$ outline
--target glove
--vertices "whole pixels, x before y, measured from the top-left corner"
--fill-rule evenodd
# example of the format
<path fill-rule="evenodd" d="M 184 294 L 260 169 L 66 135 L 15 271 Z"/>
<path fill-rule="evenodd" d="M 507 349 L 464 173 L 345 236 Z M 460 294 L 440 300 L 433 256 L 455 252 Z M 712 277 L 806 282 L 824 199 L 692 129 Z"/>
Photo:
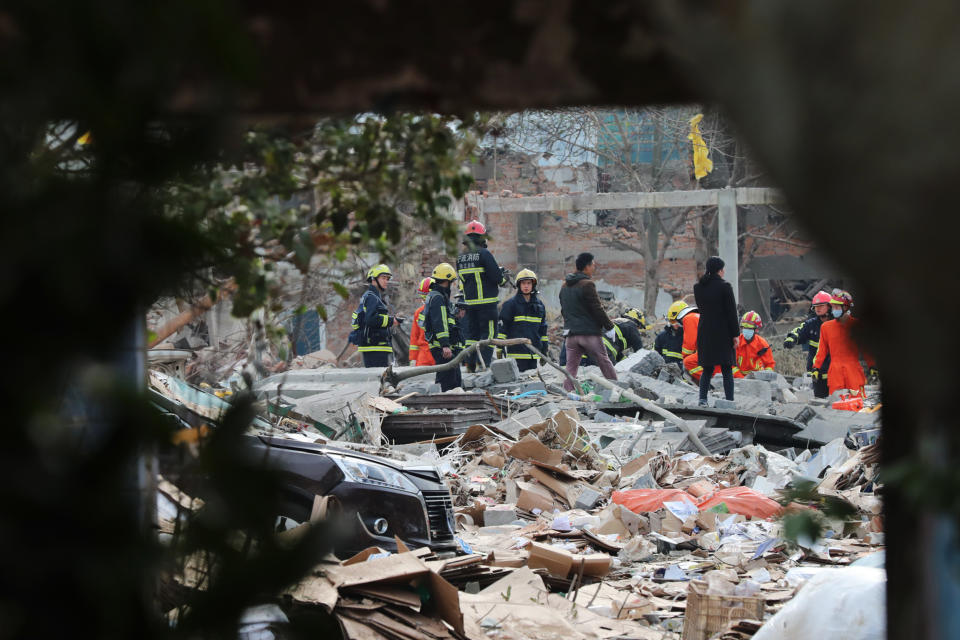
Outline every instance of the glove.
<path fill-rule="evenodd" d="M 795 340 L 791 337 L 788 337 L 784 340 L 783 347 L 787 349 L 791 349 L 796 345 Z"/>
<path fill-rule="evenodd" d="M 814 368 L 811 373 L 812 377 L 814 381 L 819 381 L 821 375 L 821 371 L 818 369 Z"/>
<path fill-rule="evenodd" d="M 874 366 L 869 368 L 869 377 L 878 379 L 879 377 L 879 372 L 878 368 Z"/>
<path fill-rule="evenodd" d="M 604 333 L 604 336 L 611 340 L 616 336 L 616 332 L 615 328 L 611 328 L 610 330 Z"/>

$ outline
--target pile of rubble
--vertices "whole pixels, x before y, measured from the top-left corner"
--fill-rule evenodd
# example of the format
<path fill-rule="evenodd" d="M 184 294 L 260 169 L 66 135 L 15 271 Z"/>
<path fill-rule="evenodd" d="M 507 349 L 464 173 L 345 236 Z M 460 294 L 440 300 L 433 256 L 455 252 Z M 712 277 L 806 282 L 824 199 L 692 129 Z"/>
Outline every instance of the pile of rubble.
<path fill-rule="evenodd" d="M 436 468 L 451 492 L 457 555 L 436 554 L 428 547 L 412 549 L 399 537 L 389 548 L 373 547 L 342 561 L 332 557 L 286 593 L 299 607 L 319 607 L 337 618 L 347 638 L 607 638 L 748 638 L 775 627 L 802 586 L 813 577 L 858 562 L 875 563 L 884 542 L 878 479 L 879 392 L 872 387 L 861 411 L 839 410 L 809 395 L 807 381 L 764 371 L 736 381 L 736 400 L 731 403 L 713 397 L 709 407 L 697 407 L 697 391 L 654 353 L 642 350 L 617 365 L 620 379 L 614 386 L 582 383 L 580 393 L 564 393 L 562 373 L 546 368 L 520 375 L 511 361 L 495 361 L 488 372 L 464 375 L 464 389 L 439 394 L 430 375 L 410 378 L 394 389 L 382 387 L 379 369 L 305 369 L 267 378 L 256 386 L 264 419 L 252 428 L 255 433 L 304 442 L 366 443 L 354 446 L 409 466 Z M 821 538 L 787 537 L 783 524 L 800 516 L 820 525 Z M 188 394 L 177 379 L 154 372 L 152 387 L 185 403 Z M 837 521 L 819 510 L 824 498 L 846 501 L 854 514 Z M 803 499 L 785 497 L 791 488 L 802 485 L 811 489 Z M 872 610 L 870 614 L 883 621 L 882 597 Z"/>

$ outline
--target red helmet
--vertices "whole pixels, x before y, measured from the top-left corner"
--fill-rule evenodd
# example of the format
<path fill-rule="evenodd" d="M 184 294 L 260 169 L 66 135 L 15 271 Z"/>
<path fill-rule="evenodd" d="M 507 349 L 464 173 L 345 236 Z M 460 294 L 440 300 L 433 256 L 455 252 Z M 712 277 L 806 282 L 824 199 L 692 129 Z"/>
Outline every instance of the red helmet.
<path fill-rule="evenodd" d="M 742 327 L 754 329 L 760 329 L 763 325 L 760 315 L 754 311 L 748 311 L 743 316 L 740 325 Z"/>
<path fill-rule="evenodd" d="M 812 305 L 825 304 L 829 304 L 832 298 L 830 294 L 825 291 L 821 290 L 815 294 L 812 300 Z"/>
<path fill-rule="evenodd" d="M 478 220 L 472 220 L 467 223 L 466 230 L 466 234 L 476 234 L 485 235 L 486 231 L 485 226 Z"/>
<path fill-rule="evenodd" d="M 842 290 L 839 297 L 843 300 L 844 304 L 849 307 L 854 307 L 852 295 L 848 292 L 846 290 Z"/>
<path fill-rule="evenodd" d="M 431 277 L 427 277 L 422 279 L 417 289 L 418 293 L 423 296 L 427 295 L 429 293 L 431 284 L 433 283 L 433 279 Z"/>

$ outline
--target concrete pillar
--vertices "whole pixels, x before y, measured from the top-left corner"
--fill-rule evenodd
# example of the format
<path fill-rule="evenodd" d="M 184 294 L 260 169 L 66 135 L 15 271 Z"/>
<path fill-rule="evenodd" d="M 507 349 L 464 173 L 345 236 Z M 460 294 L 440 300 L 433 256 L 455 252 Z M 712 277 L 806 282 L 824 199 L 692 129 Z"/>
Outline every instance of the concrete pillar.
<path fill-rule="evenodd" d="M 739 302 L 739 268 L 736 193 L 734 189 L 726 189 L 718 192 L 718 209 L 719 219 L 718 223 L 719 247 L 719 253 L 725 264 L 725 275 L 724 279 L 731 283 L 736 300 Z"/>

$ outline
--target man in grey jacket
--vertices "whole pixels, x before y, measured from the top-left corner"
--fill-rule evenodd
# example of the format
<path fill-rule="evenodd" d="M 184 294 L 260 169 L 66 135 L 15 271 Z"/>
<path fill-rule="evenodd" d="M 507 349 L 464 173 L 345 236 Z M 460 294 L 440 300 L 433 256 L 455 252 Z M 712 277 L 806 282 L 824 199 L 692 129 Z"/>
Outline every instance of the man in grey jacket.
<path fill-rule="evenodd" d="M 562 314 L 564 319 L 564 329 L 566 356 L 566 369 L 575 379 L 581 362 L 581 355 L 586 354 L 599 364 L 602 373 L 606 379 L 616 380 L 617 376 L 613 365 L 602 342 L 602 334 L 612 338 L 615 334 L 614 325 L 602 307 L 595 285 L 591 278 L 597 267 L 592 254 L 585 252 L 578 255 L 576 259 L 576 273 L 568 274 L 559 294 Z M 569 380 L 564 380 L 564 388 L 568 391 L 572 391 L 573 387 Z"/>

